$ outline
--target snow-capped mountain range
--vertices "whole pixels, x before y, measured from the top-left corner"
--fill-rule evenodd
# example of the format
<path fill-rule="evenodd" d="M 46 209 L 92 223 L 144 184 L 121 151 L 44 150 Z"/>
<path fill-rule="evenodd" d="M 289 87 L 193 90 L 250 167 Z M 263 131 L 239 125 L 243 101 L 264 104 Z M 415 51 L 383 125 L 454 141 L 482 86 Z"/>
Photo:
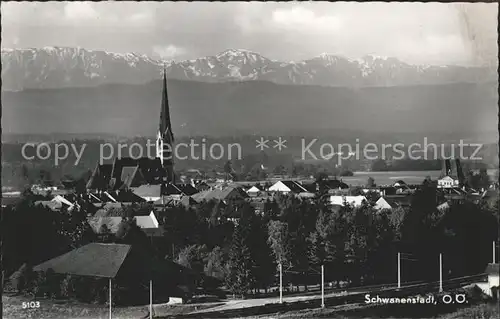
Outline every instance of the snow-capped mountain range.
<path fill-rule="evenodd" d="M 79 48 L 57 47 L 23 49 L 1 49 L 3 90 L 21 90 L 27 88 L 48 88 L 94 86 L 103 84 L 118 83 L 137 84 L 146 83 L 161 77 L 162 68 L 166 66 L 169 79 L 193 80 L 208 82 L 217 82 L 259 80 L 283 84 L 360 87 L 365 86 L 399 86 L 423 84 L 438 84 L 458 82 L 476 82 L 493 81 L 497 79 L 496 69 L 455 66 L 427 66 L 407 64 L 395 58 L 368 56 L 356 60 L 324 53 L 316 57 L 298 62 L 284 62 L 272 60 L 252 51 L 244 50 L 227 50 L 216 55 L 199 58 L 194 60 L 176 61 L 168 61 L 153 59 L 147 56 L 130 53 L 123 54 Z"/>

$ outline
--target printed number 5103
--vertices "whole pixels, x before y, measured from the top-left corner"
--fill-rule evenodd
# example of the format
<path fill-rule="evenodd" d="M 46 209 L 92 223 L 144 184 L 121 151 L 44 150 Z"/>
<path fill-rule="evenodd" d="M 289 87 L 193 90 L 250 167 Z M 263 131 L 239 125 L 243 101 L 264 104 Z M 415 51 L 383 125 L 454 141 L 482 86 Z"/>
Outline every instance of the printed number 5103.
<path fill-rule="evenodd" d="M 22 304 L 22 308 L 25 309 L 33 309 L 40 308 L 40 302 L 38 301 L 33 301 L 31 302 L 23 302 Z"/>

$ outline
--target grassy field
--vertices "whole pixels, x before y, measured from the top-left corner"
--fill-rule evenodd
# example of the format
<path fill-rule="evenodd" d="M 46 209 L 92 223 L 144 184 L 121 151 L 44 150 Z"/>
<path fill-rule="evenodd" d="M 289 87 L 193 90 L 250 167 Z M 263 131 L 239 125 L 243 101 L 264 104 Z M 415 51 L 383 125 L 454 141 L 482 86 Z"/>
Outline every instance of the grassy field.
<path fill-rule="evenodd" d="M 23 302 L 29 302 L 35 300 L 22 296 L 2 296 L 4 306 L 3 319 L 10 319 L 31 318 L 40 319 L 105 319 L 109 318 L 109 308 L 105 305 L 86 304 L 73 301 L 58 301 L 39 299 L 40 305 L 39 309 L 23 309 Z M 211 307 L 220 305 L 220 303 L 208 303 L 204 304 L 168 305 L 159 305 L 155 306 L 155 314 L 158 316 L 176 316 Z M 139 306 L 135 307 L 113 307 L 112 314 L 114 319 L 137 319 L 144 318 L 148 313 L 148 306 Z"/>
<path fill-rule="evenodd" d="M 356 303 L 340 304 L 323 309 L 319 309 L 319 303 L 308 306 L 312 309 L 297 310 L 302 308 L 294 308 L 295 303 L 290 303 L 289 307 L 272 309 L 264 307 L 258 307 L 261 311 L 257 312 L 252 308 L 240 311 L 217 311 L 222 305 L 230 306 L 231 301 L 176 305 L 155 305 L 155 318 L 237 318 L 242 317 L 250 319 L 317 318 L 346 319 L 361 319 L 384 318 L 389 319 L 424 318 L 455 319 L 485 319 L 500 318 L 499 303 L 485 302 L 485 299 L 477 298 L 469 293 L 467 300 L 470 304 L 466 307 L 456 305 L 408 304 L 368 305 L 363 302 Z M 4 318 L 9 319 L 27 318 L 54 319 L 93 319 L 108 318 L 109 309 L 106 305 L 86 304 L 74 301 L 62 301 L 37 299 L 21 296 L 8 295 L 3 297 L 4 309 Z M 113 307 L 113 319 L 137 319 L 144 318 L 148 312 L 148 305 L 133 307 Z M 40 305 L 39 309 L 23 309 L 23 303 L 32 301 L 39 301 Z M 214 312 L 195 313 L 214 307 Z"/>

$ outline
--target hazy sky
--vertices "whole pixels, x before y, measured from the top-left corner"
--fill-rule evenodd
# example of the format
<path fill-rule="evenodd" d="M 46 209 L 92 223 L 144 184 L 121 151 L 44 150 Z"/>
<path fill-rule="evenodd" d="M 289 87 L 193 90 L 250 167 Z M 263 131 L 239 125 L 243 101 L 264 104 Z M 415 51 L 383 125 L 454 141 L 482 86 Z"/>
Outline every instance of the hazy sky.
<path fill-rule="evenodd" d="M 323 52 L 356 58 L 369 54 L 397 57 L 411 63 L 448 64 L 495 63 L 497 55 L 497 4 L 387 3 L 331 3 L 327 2 L 307 3 L 290 2 L 286 3 L 241 2 L 229 3 L 209 3 L 108 2 L 14 3 L 1 3 L 2 13 L 2 47 L 16 48 L 52 46 L 78 46 L 89 49 L 101 49 L 116 52 L 134 52 L 178 60 L 217 54 L 225 49 L 240 48 L 258 52 L 272 59 L 285 60 L 299 60 L 316 56 Z"/>

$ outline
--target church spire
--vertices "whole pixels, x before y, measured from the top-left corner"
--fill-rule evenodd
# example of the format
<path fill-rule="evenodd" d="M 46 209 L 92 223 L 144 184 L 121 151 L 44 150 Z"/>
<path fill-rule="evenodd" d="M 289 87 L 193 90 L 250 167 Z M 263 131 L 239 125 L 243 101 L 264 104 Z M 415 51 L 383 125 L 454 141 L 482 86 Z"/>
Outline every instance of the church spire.
<path fill-rule="evenodd" d="M 163 86 L 160 117 L 159 128 L 159 134 L 165 138 L 169 138 L 170 142 L 174 142 L 173 134 L 171 126 L 170 112 L 168 98 L 167 89 L 166 68 L 164 65 L 163 80 Z"/>
<path fill-rule="evenodd" d="M 164 65 L 163 81 L 162 96 L 160 116 L 159 127 L 156 146 L 157 154 L 157 158 L 159 158 L 165 171 L 165 182 L 170 183 L 175 183 L 174 179 L 175 177 L 173 169 L 174 163 L 174 156 L 173 147 L 174 139 L 171 124 L 169 105 L 167 91 L 166 68 Z"/>

